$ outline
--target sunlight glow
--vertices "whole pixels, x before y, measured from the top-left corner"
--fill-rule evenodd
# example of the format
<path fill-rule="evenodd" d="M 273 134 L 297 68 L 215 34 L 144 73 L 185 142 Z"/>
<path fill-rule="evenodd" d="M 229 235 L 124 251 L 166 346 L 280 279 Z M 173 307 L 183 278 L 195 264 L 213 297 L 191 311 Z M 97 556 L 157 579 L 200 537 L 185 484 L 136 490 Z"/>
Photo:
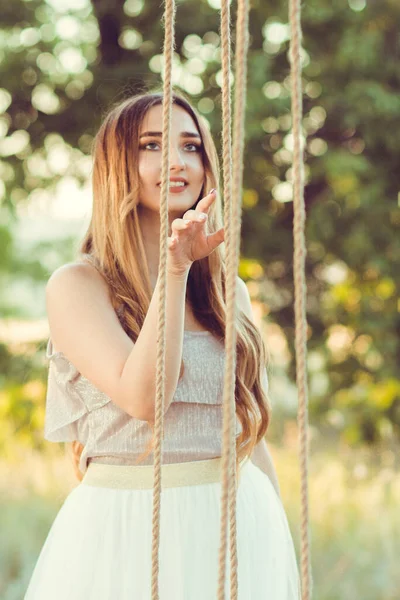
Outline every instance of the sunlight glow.
<path fill-rule="evenodd" d="M 47 114 L 53 114 L 57 113 L 60 107 L 60 101 L 58 97 L 55 93 L 53 89 L 48 86 L 44 84 L 39 84 L 33 89 L 32 94 L 32 105 L 39 110 Z"/>
<path fill-rule="evenodd" d="M 119 43 L 123 48 L 131 50 L 139 48 L 143 42 L 143 38 L 140 32 L 132 28 L 125 28 L 122 32 L 119 38 Z"/>
<path fill-rule="evenodd" d="M 30 138 L 29 134 L 23 130 L 17 130 L 12 133 L 9 137 L 3 138 L 0 142 L 0 156 L 10 156 L 15 155 L 23 151 L 27 146 L 29 144 Z"/>
<path fill-rule="evenodd" d="M 84 71 L 87 66 L 87 62 L 81 52 L 78 48 L 69 47 L 61 51 L 58 56 L 60 62 L 64 68 L 66 72 L 73 73 L 80 73 Z"/>
<path fill-rule="evenodd" d="M 10 93 L 5 89 L 4 88 L 0 88 L 0 113 L 4 113 L 8 108 L 10 105 L 12 101 L 12 97 Z"/>
<path fill-rule="evenodd" d="M 57 36 L 61 39 L 73 40 L 78 36 L 80 29 L 80 25 L 77 19 L 71 15 L 68 15 L 58 18 L 55 24 Z"/>
<path fill-rule="evenodd" d="M 269 22 L 263 25 L 263 34 L 266 39 L 271 43 L 276 44 L 281 44 L 286 41 L 290 39 L 290 30 L 289 25 L 277 22 Z"/>
<path fill-rule="evenodd" d="M 144 0 L 126 0 L 123 9 L 126 15 L 130 17 L 134 17 L 140 14 L 144 6 Z"/>
<path fill-rule="evenodd" d="M 50 5 L 55 11 L 67 13 L 73 10 L 80 10 L 88 7 L 90 0 L 46 0 L 46 3 Z"/>

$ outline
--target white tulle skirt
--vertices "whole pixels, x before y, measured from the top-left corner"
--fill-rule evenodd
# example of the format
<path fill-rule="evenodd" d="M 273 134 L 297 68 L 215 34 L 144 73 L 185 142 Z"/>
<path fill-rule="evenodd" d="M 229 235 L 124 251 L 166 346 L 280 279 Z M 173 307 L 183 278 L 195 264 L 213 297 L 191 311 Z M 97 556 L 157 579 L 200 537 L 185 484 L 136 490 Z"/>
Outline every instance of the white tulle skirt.
<path fill-rule="evenodd" d="M 37 561 L 24 600 L 151 600 L 151 563 L 153 484 L 153 466 L 121 466 L 90 463 L 84 478 L 67 496 L 53 523 Z M 218 553 L 220 540 L 221 458 L 210 460 L 163 465 L 162 480 L 159 563 L 159 584 L 160 600 L 216 600 L 218 583 Z M 237 496 L 238 600 L 299 600 L 300 586 L 295 551 L 284 508 L 267 476 L 248 459 L 241 465 Z M 229 574 L 230 569 L 228 548 L 226 578 L 226 599 L 230 598 Z"/>

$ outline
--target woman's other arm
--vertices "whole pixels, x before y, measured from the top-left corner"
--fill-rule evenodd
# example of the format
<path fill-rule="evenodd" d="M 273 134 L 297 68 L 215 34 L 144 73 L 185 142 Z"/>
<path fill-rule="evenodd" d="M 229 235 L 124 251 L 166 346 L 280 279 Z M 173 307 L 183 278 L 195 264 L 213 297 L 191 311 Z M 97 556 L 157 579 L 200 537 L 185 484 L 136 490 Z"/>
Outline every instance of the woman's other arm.
<path fill-rule="evenodd" d="M 271 482 L 274 487 L 279 498 L 281 498 L 280 489 L 276 471 L 274 465 L 270 452 L 265 439 L 263 438 L 255 447 L 251 456 L 251 461 L 259 468 L 268 476 Z"/>
<path fill-rule="evenodd" d="M 258 467 L 268 476 L 276 491 L 279 498 L 280 496 L 280 489 L 277 475 L 272 458 L 265 439 L 262 439 L 255 447 L 251 456 L 251 461 Z M 237 277 L 237 304 L 250 320 L 254 322 L 254 317 L 252 309 L 250 296 L 246 284 L 241 278 Z M 264 386 L 266 387 L 266 382 L 264 382 Z"/>

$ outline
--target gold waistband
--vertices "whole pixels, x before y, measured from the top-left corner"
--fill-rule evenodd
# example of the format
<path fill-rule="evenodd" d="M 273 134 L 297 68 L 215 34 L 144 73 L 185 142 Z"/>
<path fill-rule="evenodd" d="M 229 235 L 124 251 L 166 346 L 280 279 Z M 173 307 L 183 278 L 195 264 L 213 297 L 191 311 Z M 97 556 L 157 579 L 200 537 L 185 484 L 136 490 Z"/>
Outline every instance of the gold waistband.
<path fill-rule="evenodd" d="M 122 489 L 152 489 L 154 478 L 154 465 L 119 465 L 90 462 L 82 480 L 81 484 L 92 486 Z M 222 463 L 222 457 L 198 461 L 163 464 L 161 468 L 161 488 L 187 486 L 219 482 L 223 479 L 221 469 Z M 240 465 L 237 481 L 238 486 L 240 472 L 247 460 L 246 458 Z"/>

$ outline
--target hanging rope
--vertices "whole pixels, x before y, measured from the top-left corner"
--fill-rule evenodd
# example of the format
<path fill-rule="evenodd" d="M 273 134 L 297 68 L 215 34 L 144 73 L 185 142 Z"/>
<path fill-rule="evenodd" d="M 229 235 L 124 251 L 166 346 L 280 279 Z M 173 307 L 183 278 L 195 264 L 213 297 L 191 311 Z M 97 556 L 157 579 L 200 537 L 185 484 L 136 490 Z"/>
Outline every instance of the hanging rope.
<path fill-rule="evenodd" d="M 223 411 L 221 513 L 221 532 L 219 562 L 218 600 L 225 600 L 225 582 L 228 517 L 229 522 L 231 570 L 230 577 L 231 599 L 237 600 L 238 589 L 237 580 L 236 497 L 237 490 L 235 416 L 236 331 L 236 274 L 238 270 L 240 244 L 242 180 L 248 37 L 248 0 L 238 0 L 236 31 L 234 132 L 232 171 L 231 173 L 230 26 L 229 0 L 222 0 L 221 7 L 222 84 L 224 206 L 226 257 L 226 325 L 225 346 L 226 358 L 224 378 Z M 304 190 L 304 171 L 301 147 L 301 123 L 302 119 L 300 45 L 301 36 L 300 13 L 300 0 L 291 0 L 289 17 L 291 29 L 290 57 L 292 69 L 292 116 L 294 145 L 293 160 L 294 236 L 294 262 L 297 380 L 299 392 L 299 425 L 300 437 L 302 514 L 301 519 L 301 565 L 303 600 L 309 600 L 311 575 L 309 563 L 307 463 L 308 450 L 307 439 L 306 335 L 305 293 Z M 154 464 L 152 570 L 152 600 L 160 600 L 158 590 L 161 494 L 161 469 L 165 384 L 165 327 L 168 214 L 169 146 L 172 108 L 172 59 L 174 50 L 175 8 L 174 0 L 166 0 L 164 17 L 165 25 L 164 52 L 165 63 L 163 95 L 163 135 L 160 211 L 159 311 L 158 316 Z M 232 199 L 232 181 L 235 195 Z"/>
<path fill-rule="evenodd" d="M 224 198 L 224 216 L 226 236 L 226 300 L 225 361 L 223 409 L 221 512 L 221 522 L 219 560 L 218 600 L 225 600 L 225 583 L 227 540 L 227 528 L 229 520 L 230 558 L 230 599 L 238 600 L 237 565 L 236 497 L 238 473 L 236 469 L 236 414 L 235 391 L 236 369 L 236 278 L 239 264 L 240 244 L 244 126 L 246 91 L 246 73 L 248 38 L 248 17 L 249 9 L 248 0 L 239 0 L 236 27 L 234 134 L 232 153 L 233 157 L 231 173 L 231 137 L 230 122 L 231 118 L 230 97 L 230 23 L 229 0 L 223 0 L 221 4 L 221 25 L 222 99 L 223 129 L 222 134 L 223 150 Z M 235 193 L 232 197 L 232 186 Z"/>
<path fill-rule="evenodd" d="M 234 468 L 236 461 L 236 451 L 232 446 L 235 438 L 234 423 L 232 419 L 232 404 L 231 400 L 234 387 L 231 377 L 234 360 L 233 353 L 228 351 L 228 346 L 232 346 L 232 334 L 229 338 L 228 297 L 232 300 L 231 283 L 227 275 L 226 284 L 227 316 L 226 323 L 225 346 L 226 355 L 223 406 L 222 459 L 221 516 L 219 562 L 218 600 L 225 599 L 225 579 L 227 555 L 227 524 L 229 518 L 230 560 L 231 572 L 230 585 L 231 593 L 236 598 L 237 580 L 237 559 L 236 526 L 235 516 L 232 512 L 236 506 L 236 499 L 235 495 L 236 483 Z M 232 197 L 231 144 L 231 106 L 230 83 L 231 71 L 230 48 L 230 7 L 229 2 L 223 1 L 221 5 L 221 19 L 220 24 L 221 44 L 222 82 L 222 119 L 223 183 L 225 239 L 227 256 L 231 256 L 234 242 L 232 238 L 231 205 Z M 226 394 L 230 400 L 226 404 Z M 227 261 L 226 265 L 228 274 L 229 266 Z"/>
<path fill-rule="evenodd" d="M 161 178 L 160 207 L 160 232 L 159 291 L 157 343 L 156 393 L 154 434 L 155 438 L 154 453 L 154 471 L 152 537 L 152 557 L 151 596 L 152 600 L 159 600 L 159 591 L 158 587 L 159 569 L 160 522 L 161 512 L 161 475 L 162 441 L 164 426 L 165 383 L 166 307 L 166 275 L 167 253 L 168 221 L 169 165 L 169 145 L 171 126 L 172 104 L 172 62 L 175 42 L 174 38 L 175 24 L 175 0 L 166 0 L 164 17 L 165 23 L 164 52 L 165 65 L 163 91 L 162 169 Z"/>
<path fill-rule="evenodd" d="M 291 36 L 289 57 L 291 64 L 291 82 L 293 146 L 293 198 L 294 220 L 293 226 L 294 248 L 295 333 L 296 374 L 299 403 L 298 414 L 300 454 L 301 488 L 301 566 L 302 600 L 310 600 L 311 594 L 311 581 L 308 494 L 308 397 L 306 371 L 307 337 L 305 263 L 306 250 L 304 234 L 305 228 L 304 185 L 304 157 L 302 149 L 301 129 L 302 119 L 302 82 L 301 59 L 301 41 L 302 37 L 300 0 L 290 0 L 289 9 L 289 16 Z"/>

